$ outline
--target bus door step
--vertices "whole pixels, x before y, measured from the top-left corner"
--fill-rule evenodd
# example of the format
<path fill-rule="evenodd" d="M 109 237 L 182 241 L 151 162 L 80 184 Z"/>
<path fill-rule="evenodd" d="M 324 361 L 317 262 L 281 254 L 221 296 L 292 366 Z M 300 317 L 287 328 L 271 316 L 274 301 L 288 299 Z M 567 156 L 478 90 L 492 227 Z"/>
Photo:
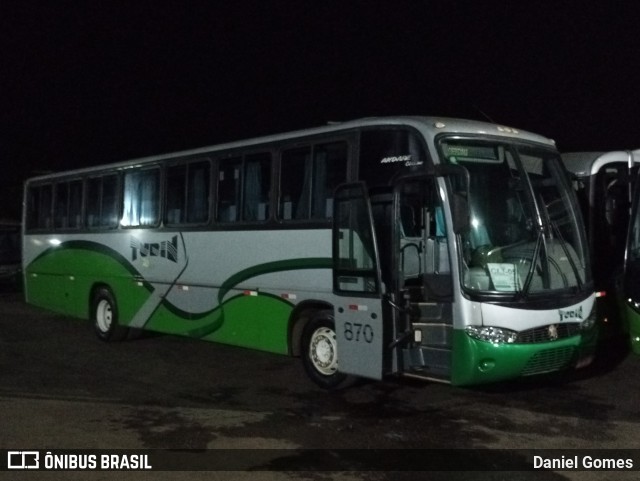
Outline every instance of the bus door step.
<path fill-rule="evenodd" d="M 427 347 L 420 346 L 406 349 L 403 349 L 404 365 L 408 370 L 417 369 L 431 375 L 438 376 L 448 375 L 451 370 L 451 351 L 447 349 Z"/>

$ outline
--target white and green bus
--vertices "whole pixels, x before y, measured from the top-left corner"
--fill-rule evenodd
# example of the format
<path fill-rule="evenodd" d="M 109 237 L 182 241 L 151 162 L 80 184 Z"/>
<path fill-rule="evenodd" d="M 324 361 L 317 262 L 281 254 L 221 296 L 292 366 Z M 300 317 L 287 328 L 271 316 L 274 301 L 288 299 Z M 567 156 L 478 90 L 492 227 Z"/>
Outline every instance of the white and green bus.
<path fill-rule="evenodd" d="M 597 306 L 601 337 L 617 336 L 623 325 L 618 306 L 618 300 L 620 288 L 616 286 L 623 269 L 633 190 L 640 163 L 640 150 L 630 151 L 621 150 L 605 152 L 578 152 L 562 153 L 562 159 L 572 178 L 572 184 L 576 192 L 585 222 L 595 288 L 597 295 Z"/>
<path fill-rule="evenodd" d="M 27 302 L 91 321 L 102 340 L 124 339 L 130 331 L 149 330 L 301 357 L 307 374 L 323 388 L 339 387 L 358 377 L 377 379 L 396 374 L 466 386 L 580 367 L 592 361 L 597 333 L 593 323 L 594 292 L 581 213 L 553 141 L 534 134 L 482 122 L 426 117 L 396 117 L 363 119 L 277 135 L 32 178 L 25 185 L 23 270 Z"/>
<path fill-rule="evenodd" d="M 640 151 L 620 151 L 603 152 L 579 152 L 561 153 L 565 166 L 572 176 L 572 182 L 582 209 L 586 227 L 596 291 L 605 294 L 613 291 L 612 285 L 615 274 L 620 271 L 623 264 L 633 187 L 640 163 Z"/>
<path fill-rule="evenodd" d="M 640 171 L 636 170 L 636 176 L 633 180 L 632 205 L 624 261 L 624 267 L 616 279 L 617 299 L 622 319 L 623 332 L 627 335 L 630 342 L 631 351 L 640 356 Z"/>

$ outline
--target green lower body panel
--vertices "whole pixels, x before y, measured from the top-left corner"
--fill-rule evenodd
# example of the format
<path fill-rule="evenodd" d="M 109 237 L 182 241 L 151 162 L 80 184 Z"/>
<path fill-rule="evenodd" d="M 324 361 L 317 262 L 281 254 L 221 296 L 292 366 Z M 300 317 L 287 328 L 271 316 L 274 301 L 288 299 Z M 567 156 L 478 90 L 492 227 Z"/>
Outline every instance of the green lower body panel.
<path fill-rule="evenodd" d="M 474 339 L 463 330 L 454 330 L 453 364 L 451 384 L 461 386 L 488 383 L 553 372 L 587 364 L 593 359 L 597 338 L 597 330 L 593 329 L 584 334 L 550 342 L 526 344 L 498 344 Z"/>
<path fill-rule="evenodd" d="M 145 329 L 171 334 L 187 336 L 199 339 L 284 354 L 288 353 L 288 322 L 292 309 L 291 305 L 273 296 L 262 294 L 253 296 L 240 294 L 229 299 L 221 306 L 207 313 L 191 315 L 187 313 L 180 313 L 166 305 L 161 305 L 145 326 Z"/>
<path fill-rule="evenodd" d="M 71 316 L 86 319 L 91 317 L 91 300 L 93 289 L 98 285 L 107 287 L 112 292 L 116 302 L 118 321 L 122 326 L 128 326 L 153 294 L 155 288 L 146 281 L 138 281 L 137 273 L 132 271 L 128 264 L 112 254 L 94 250 L 53 249 L 32 263 L 25 273 L 25 292 L 29 303 Z M 209 296 L 212 309 L 206 312 L 189 312 L 176 308 L 164 299 L 143 322 L 143 328 L 158 332 L 185 336 L 284 354 L 288 353 L 288 322 L 293 306 L 283 299 L 268 294 L 244 295 L 241 290 L 229 292 L 224 301 L 219 305 L 219 289 L 212 288 L 202 295 Z M 158 287 L 166 290 L 167 284 Z M 73 272 L 72 276 L 64 272 Z"/>

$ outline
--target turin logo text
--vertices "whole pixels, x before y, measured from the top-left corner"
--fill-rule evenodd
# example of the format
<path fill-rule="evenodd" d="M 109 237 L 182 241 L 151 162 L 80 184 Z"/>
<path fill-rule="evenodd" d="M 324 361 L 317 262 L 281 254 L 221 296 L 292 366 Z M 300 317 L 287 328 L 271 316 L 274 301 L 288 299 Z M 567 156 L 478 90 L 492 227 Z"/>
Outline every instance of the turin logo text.
<path fill-rule="evenodd" d="M 579 306 L 578 308 L 570 310 L 563 310 L 559 309 L 558 311 L 560 319 L 560 322 L 567 320 L 573 319 L 578 320 L 583 320 L 583 307 Z"/>
<path fill-rule="evenodd" d="M 178 236 L 174 236 L 169 240 L 152 243 L 144 243 L 132 236 L 130 243 L 131 251 L 131 257 L 132 261 L 136 261 L 140 257 L 158 257 L 165 258 L 170 261 L 174 262 L 178 262 Z"/>

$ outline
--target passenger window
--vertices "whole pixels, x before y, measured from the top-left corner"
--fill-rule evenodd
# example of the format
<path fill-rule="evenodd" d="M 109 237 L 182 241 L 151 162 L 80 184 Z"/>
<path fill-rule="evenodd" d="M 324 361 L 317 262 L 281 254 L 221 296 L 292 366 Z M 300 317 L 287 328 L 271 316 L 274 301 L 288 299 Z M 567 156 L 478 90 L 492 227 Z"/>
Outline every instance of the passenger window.
<path fill-rule="evenodd" d="M 149 169 L 127 172 L 124 177 L 124 196 L 123 213 L 121 221 L 121 225 L 126 227 L 149 226 L 157 225 L 159 221 L 159 169 Z"/>
<path fill-rule="evenodd" d="M 269 205 L 271 156 L 267 153 L 261 153 L 247 156 L 245 160 L 244 185 L 243 216 L 243 220 L 248 221 L 263 221 L 267 219 L 269 215 L 268 207 Z"/>
<path fill-rule="evenodd" d="M 166 180 L 167 199 L 166 204 L 165 223 L 169 225 L 176 224 L 195 224 L 206 223 L 209 218 L 209 207 L 210 165 L 208 161 L 201 161 L 167 167 Z"/>
<path fill-rule="evenodd" d="M 73 181 L 69 183 L 68 221 L 67 227 L 72 228 L 78 228 L 81 226 L 82 206 L 83 184 L 79 179 L 78 181 Z"/>
<path fill-rule="evenodd" d="M 336 187 L 345 181 L 348 157 L 347 144 L 343 142 L 333 142 L 283 151 L 281 159 L 281 173 L 279 213 L 279 219 L 286 220 L 328 219 L 332 217 L 333 205 L 333 194 Z"/>
<path fill-rule="evenodd" d="M 279 210 L 279 217 L 284 220 L 301 219 L 306 219 L 308 216 L 308 208 L 309 202 L 304 187 L 305 172 L 308 170 L 306 165 L 310 162 L 311 156 L 311 147 L 302 148 L 287 150 L 282 153 L 281 166 L 281 190 Z"/>
<path fill-rule="evenodd" d="M 269 198 L 271 186 L 271 153 L 257 153 L 229 159 L 221 162 L 218 180 L 218 221 L 223 222 L 250 221 L 266 221 L 269 217 Z"/>
<path fill-rule="evenodd" d="M 67 226 L 68 204 L 68 196 L 69 194 L 68 183 L 64 182 L 56 184 L 55 192 L 54 215 L 54 228 L 63 228 Z"/>
<path fill-rule="evenodd" d="M 241 182 L 242 162 L 242 158 L 233 158 L 222 161 L 220 167 L 218 181 L 218 221 L 223 222 L 235 222 L 239 220 L 239 212 L 241 200 Z"/>
<path fill-rule="evenodd" d="M 92 178 L 87 181 L 86 198 L 86 226 L 90 228 L 116 228 L 118 223 L 117 208 L 117 195 L 118 179 L 117 175 L 113 174 Z"/>
<path fill-rule="evenodd" d="M 59 229 L 70 228 L 76 228 L 80 227 L 82 199 L 82 181 L 73 181 L 71 182 L 61 182 L 56 185 L 55 193 L 54 214 L 54 227 Z"/>
<path fill-rule="evenodd" d="M 34 186 L 29 188 L 27 207 L 27 229 L 48 229 L 52 227 L 52 200 L 53 190 L 50 184 Z"/>

